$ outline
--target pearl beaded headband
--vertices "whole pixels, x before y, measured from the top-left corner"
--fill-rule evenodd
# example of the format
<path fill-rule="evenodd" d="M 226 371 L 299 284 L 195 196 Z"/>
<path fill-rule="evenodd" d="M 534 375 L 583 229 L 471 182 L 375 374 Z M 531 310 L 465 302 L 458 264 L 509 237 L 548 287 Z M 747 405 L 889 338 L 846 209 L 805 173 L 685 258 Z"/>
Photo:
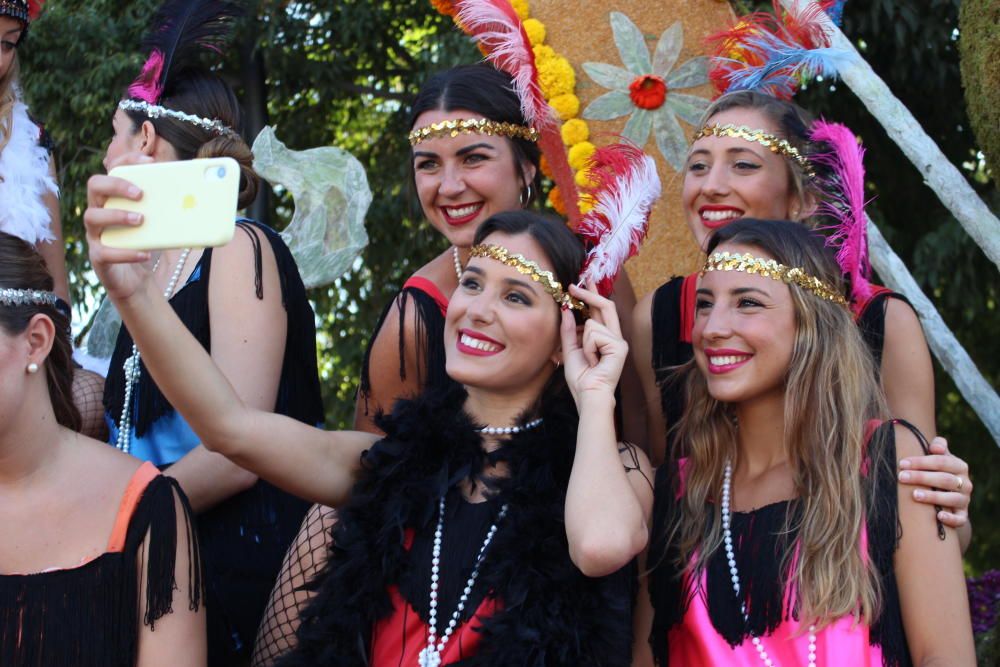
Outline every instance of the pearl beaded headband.
<path fill-rule="evenodd" d="M 159 105 L 140 100 L 127 99 L 119 101 L 118 108 L 124 111 L 134 111 L 142 113 L 153 119 L 167 117 L 195 125 L 207 131 L 233 138 L 241 138 L 237 132 L 217 119 L 209 119 L 177 110 L 173 110 Z"/>
<path fill-rule="evenodd" d="M 71 310 L 68 304 L 54 293 L 49 291 L 28 289 L 0 288 L 0 305 L 4 306 L 15 307 L 29 305 L 47 305 L 55 308 L 67 317 L 71 317 Z"/>
<path fill-rule="evenodd" d="M 848 303 L 846 299 L 836 288 L 796 267 L 788 267 L 774 260 L 758 258 L 748 253 L 744 254 L 724 252 L 717 252 L 708 257 L 700 275 L 713 271 L 736 271 L 759 275 L 788 284 L 794 284 L 822 298 L 846 307 Z"/>
<path fill-rule="evenodd" d="M 714 124 L 704 126 L 695 133 L 692 142 L 707 136 L 726 137 L 737 138 L 760 144 L 774 153 L 782 155 L 796 162 L 808 176 L 813 177 L 815 173 L 808 159 L 795 147 L 786 140 L 762 130 L 731 124 L 720 125 Z"/>
<path fill-rule="evenodd" d="M 482 244 L 471 247 L 470 257 L 488 257 L 513 268 L 523 275 L 529 276 L 533 281 L 539 283 L 543 288 L 556 302 L 558 306 L 585 311 L 586 307 L 582 302 L 572 297 L 564 291 L 561 284 L 550 271 L 544 270 L 535 262 L 526 258 L 522 255 L 512 253 L 502 246 L 491 244 Z"/>
<path fill-rule="evenodd" d="M 442 137 L 456 137 L 460 134 L 469 134 L 473 133 L 503 136 L 510 138 L 518 138 L 533 142 L 538 141 L 539 133 L 535 128 L 517 124 L 483 119 L 455 119 L 443 121 L 415 129 L 409 133 L 408 138 L 411 145 L 416 145 L 424 141 Z"/>

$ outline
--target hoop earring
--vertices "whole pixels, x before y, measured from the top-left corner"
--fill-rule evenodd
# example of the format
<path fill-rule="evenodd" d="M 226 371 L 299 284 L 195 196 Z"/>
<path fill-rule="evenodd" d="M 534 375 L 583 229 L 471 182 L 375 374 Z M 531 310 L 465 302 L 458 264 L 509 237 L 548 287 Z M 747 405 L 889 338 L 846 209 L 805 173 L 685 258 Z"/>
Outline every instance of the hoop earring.
<path fill-rule="evenodd" d="M 519 203 L 522 208 L 525 208 L 531 203 L 533 194 L 531 184 L 529 183 L 520 191 L 519 198 Z"/>

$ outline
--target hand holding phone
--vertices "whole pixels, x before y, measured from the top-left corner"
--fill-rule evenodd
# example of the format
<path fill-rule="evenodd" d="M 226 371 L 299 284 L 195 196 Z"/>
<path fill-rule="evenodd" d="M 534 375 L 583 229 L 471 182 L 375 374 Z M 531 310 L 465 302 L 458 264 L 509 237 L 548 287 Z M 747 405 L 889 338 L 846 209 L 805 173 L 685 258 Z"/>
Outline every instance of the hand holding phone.
<path fill-rule="evenodd" d="M 122 166 L 113 168 L 108 174 L 129 181 L 144 191 L 139 201 L 113 197 L 106 201 L 105 208 L 142 213 L 142 225 L 109 227 L 101 233 L 101 242 L 110 248 L 141 250 L 220 246 L 230 242 L 234 233 L 239 189 L 240 169 L 236 161 L 227 157 L 222 157 Z"/>

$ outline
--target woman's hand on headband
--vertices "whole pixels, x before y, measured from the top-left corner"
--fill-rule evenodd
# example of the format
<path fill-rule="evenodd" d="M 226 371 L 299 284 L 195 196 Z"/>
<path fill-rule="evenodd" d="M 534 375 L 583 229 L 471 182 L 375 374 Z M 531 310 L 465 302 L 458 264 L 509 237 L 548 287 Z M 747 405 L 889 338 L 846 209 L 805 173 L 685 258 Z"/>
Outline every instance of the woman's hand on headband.
<path fill-rule="evenodd" d="M 590 317 L 581 328 L 577 326 L 572 312 L 566 309 L 562 313 L 561 331 L 562 351 L 566 379 L 578 408 L 586 396 L 594 396 L 614 404 L 614 393 L 626 359 L 628 346 L 622 335 L 616 308 L 610 300 L 600 296 L 592 284 L 585 289 L 573 285 L 569 287 L 570 294 L 587 305 L 590 311 Z"/>
<path fill-rule="evenodd" d="M 920 502 L 939 506 L 938 518 L 943 524 L 959 529 L 967 523 L 973 485 L 969 476 L 969 467 L 965 461 L 949 452 L 946 439 L 936 436 L 930 444 L 930 455 L 905 458 L 899 462 L 900 469 L 899 478 L 901 483 L 912 485 L 916 487 L 913 492 L 914 499 Z"/>
<path fill-rule="evenodd" d="M 94 175 L 87 182 L 87 195 L 88 207 L 83 215 L 91 263 L 112 301 L 127 300 L 148 280 L 151 272 L 145 264 L 150 260 L 150 252 L 106 247 L 101 241 L 102 231 L 113 226 L 137 226 L 142 224 L 142 214 L 104 207 L 109 198 L 116 197 L 137 201 L 142 198 L 142 192 L 138 187 L 123 179 L 106 175 Z M 137 153 L 129 153 L 116 160 L 110 167 L 128 164 L 141 164 L 153 162 L 153 158 Z"/>

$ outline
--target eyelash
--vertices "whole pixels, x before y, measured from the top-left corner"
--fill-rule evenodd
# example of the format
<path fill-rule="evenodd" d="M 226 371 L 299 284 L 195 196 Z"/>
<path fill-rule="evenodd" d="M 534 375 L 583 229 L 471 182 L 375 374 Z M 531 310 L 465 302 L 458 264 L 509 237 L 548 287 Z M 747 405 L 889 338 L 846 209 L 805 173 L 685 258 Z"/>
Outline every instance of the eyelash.
<path fill-rule="evenodd" d="M 3 40 L 0 44 L 0 48 L 5 54 L 16 49 L 17 45 L 16 43 L 8 40 Z"/>
<path fill-rule="evenodd" d="M 758 301 L 754 299 L 747 297 L 741 297 L 739 301 L 739 306 L 752 306 L 759 307 L 763 305 Z"/>
<path fill-rule="evenodd" d="M 696 302 L 696 312 L 712 306 L 714 302 L 704 299 L 698 299 Z"/>

